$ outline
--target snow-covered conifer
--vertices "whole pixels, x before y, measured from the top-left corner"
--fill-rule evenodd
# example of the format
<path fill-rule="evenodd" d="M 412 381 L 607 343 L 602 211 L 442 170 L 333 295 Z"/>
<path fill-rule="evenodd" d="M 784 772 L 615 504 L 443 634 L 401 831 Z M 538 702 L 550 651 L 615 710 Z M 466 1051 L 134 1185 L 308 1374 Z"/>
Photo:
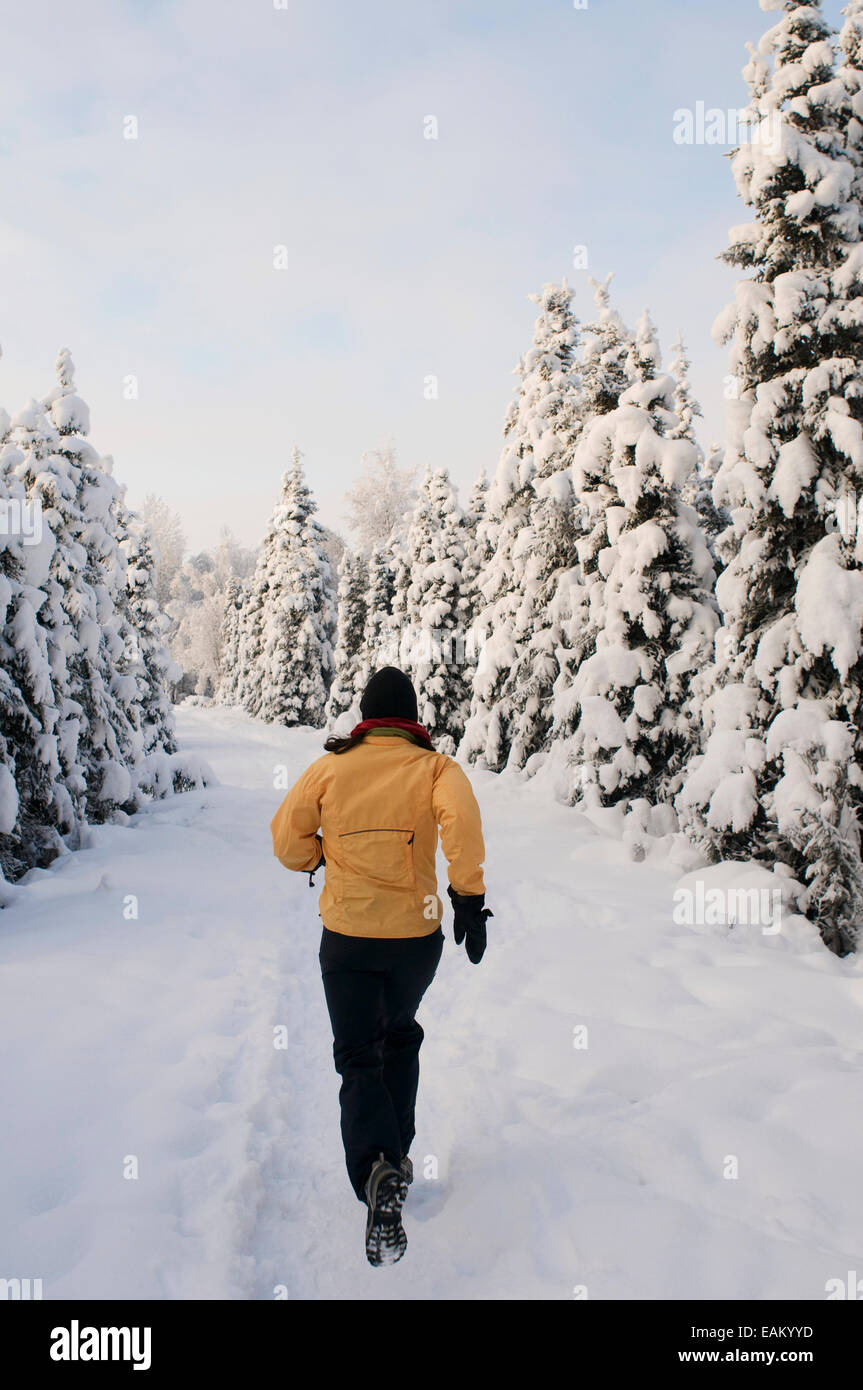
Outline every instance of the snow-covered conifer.
<path fill-rule="evenodd" d="M 219 701 L 230 706 L 239 703 L 239 689 L 241 677 L 241 645 L 242 619 L 245 593 L 243 581 L 231 576 L 227 585 L 221 633 L 221 676 L 217 694 Z"/>
<path fill-rule="evenodd" d="M 27 406 L 13 417 L 13 446 L 7 455 L 9 475 L 23 486 L 29 504 L 38 510 L 51 541 L 47 565 L 39 586 L 45 595 L 39 609 L 39 622 L 45 633 L 57 716 L 55 729 L 60 772 L 58 782 L 69 802 L 65 817 L 69 830 L 85 822 L 87 779 L 79 748 L 84 711 L 77 698 L 75 666 L 80 663 L 79 614 L 91 605 L 84 584 L 85 551 L 79 539 L 82 528 L 77 498 L 78 474 L 57 450 L 58 434 L 44 408 L 33 398 Z"/>
<path fill-rule="evenodd" d="M 571 293 L 565 286 L 548 288 L 535 301 L 541 304 L 547 333 L 529 353 L 525 363 L 539 378 L 533 428 L 535 469 L 518 604 L 513 623 L 515 658 L 506 686 L 505 697 L 512 707 L 509 766 L 533 768 L 539 755 L 547 750 L 553 719 L 552 694 L 560 673 L 559 653 L 564 640 L 556 594 L 577 564 L 577 544 L 584 528 L 584 516 L 576 501 L 571 475 L 576 444 L 582 428 L 585 405 L 576 356 L 580 340 L 579 326 L 570 306 Z"/>
<path fill-rule="evenodd" d="M 64 348 L 57 361 L 58 383 L 42 402 L 56 431 L 53 459 L 63 460 L 74 485 L 74 540 L 81 565 L 69 597 L 74 643 L 68 670 L 70 677 L 69 693 L 81 712 L 77 749 L 86 784 L 86 818 L 93 823 L 108 820 L 120 809 L 134 808 L 135 781 L 133 771 L 143 751 L 132 713 L 137 688 L 133 677 L 124 670 L 123 598 L 125 587 L 125 560 L 120 547 L 118 524 L 123 494 L 113 477 L 111 457 L 101 457 L 85 437 L 89 432 L 89 409 L 75 391 L 72 358 Z M 37 493 L 41 486 L 38 478 L 33 481 Z"/>
<path fill-rule="evenodd" d="M 717 622 L 711 591 L 714 578 L 709 553 L 692 509 L 683 503 L 678 492 L 697 455 L 692 441 L 673 437 L 677 421 L 672 378 L 660 373 L 654 335 L 643 332 L 635 368 L 640 376 L 621 397 L 618 409 L 593 419 L 576 448 L 574 475 L 576 494 L 602 499 L 592 513 L 589 557 L 593 566 L 585 591 L 594 642 L 574 673 L 570 695 L 575 728 L 564 745 L 569 771 L 568 799 L 606 807 L 642 801 L 654 806 L 666 801 L 693 743 L 691 691 L 693 677 L 708 659 Z M 605 480 L 600 490 L 589 490 L 599 478 Z"/>
<path fill-rule="evenodd" d="M 702 409 L 693 394 L 689 376 L 690 362 L 682 335 L 673 344 L 669 370 L 675 384 L 673 401 L 676 423 L 670 433 L 670 437 L 688 439 L 696 448 L 695 463 L 681 489 L 683 500 L 696 511 L 712 555 L 717 535 L 730 520 L 728 514 L 716 508 L 712 495 L 713 479 L 720 460 L 715 445 L 707 460 L 698 442 L 695 424 L 696 419 L 702 417 Z"/>
<path fill-rule="evenodd" d="M 465 555 L 462 573 L 462 595 L 466 605 L 465 612 L 468 625 L 465 654 L 465 680 L 472 690 L 481 643 L 480 620 L 484 602 L 479 579 L 489 564 L 494 552 L 493 527 L 487 511 L 489 485 L 486 472 L 483 468 L 471 491 L 467 507 L 462 516 L 462 526 Z"/>
<path fill-rule="evenodd" d="M 673 404 L 676 422 L 671 431 L 670 437 L 687 439 L 697 445 L 695 420 L 702 417 L 703 413 L 693 394 L 689 374 L 691 364 L 682 335 L 679 334 L 672 346 L 672 357 L 668 368 L 674 382 Z"/>
<path fill-rule="evenodd" d="M 649 311 L 645 308 L 636 325 L 636 330 L 627 355 L 627 373 L 630 383 L 654 380 L 661 367 L 661 354 L 656 329 L 652 321 Z"/>
<path fill-rule="evenodd" d="M 10 440 L 11 424 L 7 412 L 0 410 L 0 655 L 0 872 L 12 881 L 32 867 L 49 862 L 62 846 L 61 836 L 75 830 L 74 808 L 62 784 L 57 739 L 58 712 L 55 702 L 46 633 L 38 618 L 46 597 L 40 587 L 53 551 L 53 536 L 46 525 L 39 544 L 34 546 L 36 529 L 20 525 L 26 500 L 23 485 L 11 471 L 21 454 Z"/>
<path fill-rule="evenodd" d="M 520 767 L 541 744 L 550 719 L 550 691 L 556 672 L 546 606 L 558 571 L 568 563 L 577 528 L 568 473 L 582 406 L 574 355 L 578 342 L 578 325 L 571 308 L 572 293 L 566 284 L 546 286 L 532 300 L 539 305 L 532 346 L 518 366 L 519 384 L 504 425 L 505 445 L 488 495 L 487 516 L 480 530 L 492 553 L 476 580 L 483 602 L 477 626 L 483 642 L 474 674 L 470 713 L 459 755 L 498 771 L 511 760 Z"/>
<path fill-rule="evenodd" d="M 756 220 L 734 231 L 725 259 L 754 273 L 738 284 L 734 302 L 717 323 L 717 338 L 731 342 L 731 369 L 739 384 L 725 458 L 714 483 L 714 497 L 731 510 L 732 524 L 718 540 L 726 565 L 716 587 L 724 618 L 702 716 L 709 736 L 677 801 L 689 833 L 715 857 L 755 857 L 785 864 L 811 891 L 809 911 L 832 950 L 851 950 L 863 922 L 857 816 L 863 795 L 861 715 L 863 596 L 863 533 L 856 523 L 856 502 L 863 493 L 863 379 L 863 260 L 855 164 L 847 158 L 848 90 L 836 77 L 829 31 L 818 5 L 786 2 L 781 19 L 766 35 L 746 70 L 757 137 L 741 147 L 732 160 L 738 190 Z"/>
<path fill-rule="evenodd" d="M 368 581 L 365 624 L 362 647 L 363 660 L 359 681 L 363 687 L 373 672 L 387 665 L 398 665 L 398 645 L 393 643 L 392 620 L 395 586 L 395 560 L 390 542 L 381 542 L 372 548 L 368 562 Z"/>
<path fill-rule="evenodd" d="M 584 349 L 580 372 L 584 403 L 584 412 L 587 417 L 604 414 L 616 408 L 622 393 L 631 383 L 630 366 L 633 335 L 623 322 L 618 311 L 612 306 L 609 287 L 614 276 L 610 273 L 602 283 L 590 278 L 594 291 L 596 314 L 594 320 L 583 327 Z"/>
<path fill-rule="evenodd" d="M 332 722 L 353 708 L 362 692 L 362 680 L 364 673 L 364 652 L 363 645 L 367 614 L 368 565 L 364 556 L 345 549 L 339 570 L 337 638 L 334 655 L 334 676 L 328 699 L 326 712 L 327 720 Z"/>
<path fill-rule="evenodd" d="M 158 604 L 158 559 L 153 537 L 148 525 L 132 512 L 126 512 L 122 520 L 121 546 L 126 563 L 124 614 L 127 632 L 128 667 L 137 684 L 135 723 L 142 737 L 141 752 L 145 760 L 153 753 L 171 754 L 177 751 L 169 691 L 179 673 L 166 644 L 168 620 Z"/>
<path fill-rule="evenodd" d="M 477 616 L 480 606 L 480 597 L 477 585 L 478 578 L 492 558 L 494 547 L 489 531 L 487 513 L 489 485 L 486 472 L 483 468 L 473 487 L 463 517 L 463 527 L 465 535 L 464 589 L 471 602 L 472 616 Z"/>
<path fill-rule="evenodd" d="M 598 567 L 598 555 L 607 546 L 606 507 L 618 505 L 619 499 L 608 474 L 608 458 L 602 454 L 582 452 L 578 469 L 573 471 L 574 502 L 579 534 L 576 544 L 576 563 L 561 573 L 551 605 L 553 620 L 561 638 L 555 655 L 559 668 L 553 691 L 551 740 L 554 745 L 566 741 L 574 730 L 581 714 L 573 686 L 577 671 L 595 649 L 597 629 L 591 614 L 590 590 L 603 579 Z M 583 328 L 585 341 L 580 373 L 583 417 L 581 437 L 593 421 L 617 409 L 623 392 L 632 384 L 632 370 L 640 359 L 634 351 L 634 336 L 612 304 L 609 287 L 613 278 L 610 273 L 603 282 L 590 278 L 594 289 L 595 318 Z M 649 356 L 641 370 L 650 370 Z"/>
<path fill-rule="evenodd" d="M 0 466 L 4 496 L 28 507 L 42 525 L 18 540 L 7 537 L 0 558 L 3 618 L 0 647 L 3 693 L 0 724 L 5 764 L 14 780 L 18 815 L 0 846 L 4 872 L 16 876 L 30 866 L 47 862 L 62 846 L 77 847 L 83 827 L 138 808 L 144 798 L 201 783 L 204 770 L 176 754 L 166 687 L 170 663 L 164 648 L 164 621 L 155 598 L 155 559 L 147 534 L 125 507 L 124 490 L 113 478 L 111 456 L 101 457 L 87 439 L 90 413 L 75 389 L 72 359 L 64 348 L 57 360 L 57 385 L 41 400 L 32 399 L 10 424 L 5 414 L 0 425 Z"/>
<path fill-rule="evenodd" d="M 325 721 L 325 708 L 333 671 L 333 642 L 335 626 L 334 578 L 325 553 L 326 538 L 314 515 L 317 507 L 305 482 L 299 450 L 295 448 L 291 469 L 283 475 L 281 493 L 262 546 L 253 582 L 251 611 L 253 642 L 246 650 L 245 708 L 264 719 L 288 725 L 306 724 L 321 728 Z"/>
<path fill-rule="evenodd" d="M 841 61 L 839 69 L 839 78 L 843 85 L 847 102 L 845 134 L 845 153 L 855 168 L 855 177 L 852 189 L 854 203 L 863 207 L 863 0 L 851 0 L 841 11 L 845 19 L 840 35 Z"/>
<path fill-rule="evenodd" d="M 465 550 L 461 513 L 446 469 L 439 469 L 425 476 L 421 497 L 408 534 L 408 552 L 411 558 L 411 580 L 404 599 L 408 646 L 405 667 L 417 690 L 420 722 L 426 726 L 438 750 L 453 755 L 463 732 L 470 701 L 470 689 L 466 676 L 470 615 L 469 604 L 462 591 Z"/>

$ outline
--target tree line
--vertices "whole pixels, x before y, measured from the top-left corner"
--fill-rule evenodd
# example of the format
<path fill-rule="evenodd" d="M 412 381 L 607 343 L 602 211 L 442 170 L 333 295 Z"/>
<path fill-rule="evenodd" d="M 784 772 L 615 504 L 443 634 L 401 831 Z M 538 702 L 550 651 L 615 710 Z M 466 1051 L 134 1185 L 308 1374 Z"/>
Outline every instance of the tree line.
<path fill-rule="evenodd" d="M 428 471 L 417 493 L 384 450 L 353 497 L 357 544 L 350 550 L 322 525 L 296 449 L 261 547 L 247 552 L 226 533 L 216 554 L 182 562 L 182 542 L 152 497 L 135 517 L 111 466 L 88 442 L 89 418 L 66 350 L 58 358 L 56 387 L 11 418 L 0 410 L 0 868 L 9 881 L 84 840 L 87 825 L 130 814 L 150 798 L 199 781 L 203 771 L 177 755 L 169 701 L 193 688 L 266 720 L 319 727 L 351 720 L 368 673 L 386 661 L 403 666 L 418 687 L 421 718 L 442 750 L 489 769 L 547 776 L 563 800 L 614 821 L 638 854 L 649 837 L 681 832 L 710 859 L 757 859 L 784 874 L 830 949 L 845 954 L 858 943 L 863 910 L 860 842 L 863 531 L 858 521 L 863 458 L 863 0 L 851 0 L 837 36 L 816 4 L 782 0 L 778 20 L 749 53 L 748 138 L 730 162 L 749 221 L 733 229 L 723 260 L 745 272 L 713 332 L 729 346 L 733 392 L 724 447 L 701 448 L 685 344 L 678 339 L 666 370 L 649 313 L 630 327 L 613 304 L 609 279 L 593 283 L 594 305 L 583 323 L 565 281 L 539 291 L 533 340 L 522 358 L 492 482 L 481 475 L 463 507 L 444 467 Z"/>
<path fill-rule="evenodd" d="M 746 116 L 752 136 L 732 157 L 732 172 L 751 221 L 734 229 L 723 260 L 747 272 L 713 331 L 729 348 L 734 392 L 725 447 L 704 452 L 697 439 L 686 349 L 678 340 L 667 372 L 648 313 L 631 329 L 612 304 L 609 281 L 597 283 L 591 320 L 579 323 L 565 282 L 541 290 L 533 341 L 521 361 L 498 468 L 489 486 L 481 479 L 462 510 L 444 468 L 428 472 L 407 526 L 343 556 L 336 581 L 299 458 L 295 455 L 252 577 L 233 583 L 224 621 L 223 671 L 218 695 L 263 718 L 320 726 L 349 712 L 369 671 L 396 650 L 419 688 L 422 718 L 442 749 L 493 770 L 547 771 L 567 802 L 616 814 L 630 840 L 680 829 L 711 859 L 760 859 L 797 881 L 799 902 L 834 952 L 854 949 L 863 919 L 863 872 L 860 853 L 863 537 L 856 521 L 863 471 L 863 0 L 848 4 L 838 43 L 818 4 L 787 2 L 744 69 L 750 93 Z"/>

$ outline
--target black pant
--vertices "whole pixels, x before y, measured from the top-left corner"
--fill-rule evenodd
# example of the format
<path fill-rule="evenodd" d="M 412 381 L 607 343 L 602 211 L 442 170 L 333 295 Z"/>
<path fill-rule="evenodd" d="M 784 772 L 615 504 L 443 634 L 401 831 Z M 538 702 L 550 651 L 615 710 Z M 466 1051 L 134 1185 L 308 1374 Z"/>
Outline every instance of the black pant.
<path fill-rule="evenodd" d="M 401 1155 L 407 1154 L 415 1133 L 414 1115 L 419 1075 L 418 1055 L 424 1034 L 414 1015 L 435 974 L 443 948 L 442 930 L 417 938 L 388 938 L 351 937 L 323 929 L 319 957 L 334 1039 L 333 1053 L 336 1071 L 343 1077 L 340 1091 L 341 1129 L 349 1178 L 357 1197 L 364 1202 L 363 1187 L 373 1164 L 381 1153 L 397 1168 Z"/>

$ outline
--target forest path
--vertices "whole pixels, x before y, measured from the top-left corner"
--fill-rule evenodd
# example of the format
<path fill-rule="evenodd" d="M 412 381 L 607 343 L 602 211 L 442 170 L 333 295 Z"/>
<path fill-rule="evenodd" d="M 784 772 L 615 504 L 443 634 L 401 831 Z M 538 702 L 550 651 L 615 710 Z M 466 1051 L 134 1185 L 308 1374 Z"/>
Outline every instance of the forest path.
<path fill-rule="evenodd" d="M 420 1012 L 426 1032 L 405 1259 L 393 1269 L 371 1270 L 363 1255 L 363 1214 L 346 1181 L 338 1127 L 338 1085 L 317 958 L 321 922 L 306 877 L 286 873 L 272 856 L 268 824 L 283 792 L 273 790 L 277 765 L 293 780 L 321 748 L 320 731 L 269 728 L 225 709 L 179 709 L 181 745 L 206 757 L 221 784 L 155 805 L 126 827 L 101 827 L 88 848 L 31 877 L 0 916 L 2 1073 L 0 1077 L 0 1278 L 42 1278 L 44 1298 L 274 1298 L 500 1298 L 734 1298 L 824 1298 L 825 1282 L 858 1267 L 863 1238 L 859 1109 L 863 1035 L 862 964 L 836 961 L 810 933 L 777 938 L 673 925 L 671 871 L 628 861 L 622 846 L 518 777 L 473 773 L 486 829 L 490 947 L 477 968 L 453 945 L 448 908 L 443 963 Z"/>

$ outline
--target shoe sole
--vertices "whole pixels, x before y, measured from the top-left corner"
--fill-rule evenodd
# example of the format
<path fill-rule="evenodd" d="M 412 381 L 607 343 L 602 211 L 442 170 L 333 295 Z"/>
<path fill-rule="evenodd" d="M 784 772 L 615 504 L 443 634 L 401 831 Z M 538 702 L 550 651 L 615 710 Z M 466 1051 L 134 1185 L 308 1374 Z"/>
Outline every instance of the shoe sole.
<path fill-rule="evenodd" d="M 407 1194 L 407 1186 L 402 1177 L 390 1167 L 370 1189 L 367 1195 L 369 1207 L 366 1229 L 366 1254 L 369 1264 L 375 1267 L 389 1266 L 398 1262 L 406 1252 L 407 1238 L 401 1220 L 401 1210 Z"/>

